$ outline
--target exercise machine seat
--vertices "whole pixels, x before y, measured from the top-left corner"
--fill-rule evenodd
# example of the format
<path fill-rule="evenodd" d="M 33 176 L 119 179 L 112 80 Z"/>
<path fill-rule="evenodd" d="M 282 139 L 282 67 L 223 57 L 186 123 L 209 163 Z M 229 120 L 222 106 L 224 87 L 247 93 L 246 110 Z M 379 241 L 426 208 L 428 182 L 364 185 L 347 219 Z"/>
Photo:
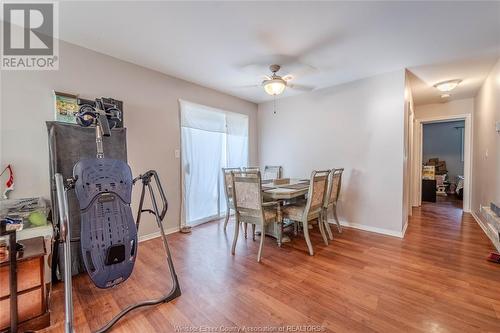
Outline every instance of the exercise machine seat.
<path fill-rule="evenodd" d="M 107 288 L 112 287 L 126 280 L 132 272 L 135 261 L 137 249 L 137 230 L 130 206 L 133 181 L 130 167 L 124 161 L 105 158 L 80 160 L 74 167 L 73 174 L 76 195 L 78 200 L 81 218 L 81 249 L 85 267 L 93 283 L 100 288 Z"/>

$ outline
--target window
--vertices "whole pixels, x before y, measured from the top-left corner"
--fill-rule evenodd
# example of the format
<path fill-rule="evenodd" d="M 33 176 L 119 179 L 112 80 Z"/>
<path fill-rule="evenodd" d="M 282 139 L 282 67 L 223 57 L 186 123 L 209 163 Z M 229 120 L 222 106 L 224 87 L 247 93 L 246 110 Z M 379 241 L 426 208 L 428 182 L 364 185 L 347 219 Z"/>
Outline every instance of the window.
<path fill-rule="evenodd" d="M 217 218 L 226 211 L 226 206 L 223 187 L 222 168 L 248 166 L 248 116 L 237 113 L 225 111 L 181 100 L 181 143 L 182 161 L 183 223 L 190 225 L 196 225 Z"/>

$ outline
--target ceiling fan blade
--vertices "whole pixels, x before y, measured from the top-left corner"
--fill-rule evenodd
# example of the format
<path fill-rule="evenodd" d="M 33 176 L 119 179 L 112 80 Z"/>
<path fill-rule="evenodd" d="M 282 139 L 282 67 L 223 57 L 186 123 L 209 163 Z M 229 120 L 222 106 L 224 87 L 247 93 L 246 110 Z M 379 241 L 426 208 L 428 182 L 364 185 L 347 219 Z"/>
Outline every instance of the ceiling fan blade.
<path fill-rule="evenodd" d="M 287 84 L 288 87 L 294 89 L 304 91 L 311 91 L 315 89 L 315 87 L 302 85 L 292 84 Z"/>
<path fill-rule="evenodd" d="M 285 70 L 294 78 L 297 78 L 306 76 L 314 73 L 318 71 L 318 68 L 315 67 L 311 65 L 303 63 L 304 62 L 298 62 L 288 65 L 290 66 L 285 66 Z"/>
<path fill-rule="evenodd" d="M 262 78 L 265 80 L 271 80 L 271 77 L 267 75 L 263 75 Z"/>
<path fill-rule="evenodd" d="M 240 89 L 244 89 L 255 88 L 259 88 L 263 85 L 259 84 L 255 84 L 253 85 L 249 85 L 237 86 L 233 88 Z"/>
<path fill-rule="evenodd" d="M 294 79 L 294 76 L 289 74 L 282 77 L 282 79 L 286 81 L 289 81 Z"/>
<path fill-rule="evenodd" d="M 254 75 L 259 75 L 262 73 L 266 73 L 270 72 L 269 69 L 269 65 L 270 64 L 266 63 L 257 62 L 257 63 L 244 64 L 244 65 L 239 66 L 240 70 L 241 70 L 246 73 Z"/>

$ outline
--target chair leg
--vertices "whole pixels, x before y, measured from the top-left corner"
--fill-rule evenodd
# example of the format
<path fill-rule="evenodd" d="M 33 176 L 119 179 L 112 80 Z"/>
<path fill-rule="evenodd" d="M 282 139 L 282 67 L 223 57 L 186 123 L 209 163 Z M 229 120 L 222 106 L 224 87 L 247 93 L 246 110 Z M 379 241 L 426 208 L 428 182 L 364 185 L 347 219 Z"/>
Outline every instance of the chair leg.
<path fill-rule="evenodd" d="M 230 215 L 230 208 L 227 208 L 227 209 L 225 217 L 224 227 L 224 231 L 226 231 Z"/>
<path fill-rule="evenodd" d="M 329 239 L 332 240 L 333 240 L 333 235 L 330 224 L 328 221 L 328 210 L 326 209 L 324 209 L 323 214 L 323 222 L 325 227 L 328 234 Z"/>
<path fill-rule="evenodd" d="M 318 218 L 318 224 L 321 235 L 324 241 L 325 245 L 328 245 L 328 241 L 327 236 L 325 232 L 325 226 L 323 220 L 321 212 L 320 215 Z"/>
<path fill-rule="evenodd" d="M 263 252 L 263 248 L 265 237 L 264 232 L 262 232 L 261 235 L 260 243 L 258 252 L 257 261 L 260 262 L 261 262 L 262 252 Z M 264 226 L 261 227 L 264 228 Z"/>
<path fill-rule="evenodd" d="M 255 237 L 256 225 L 254 224 L 252 224 L 252 237 L 253 241 L 255 241 Z"/>
<path fill-rule="evenodd" d="M 234 235 L 232 247 L 231 252 L 233 256 L 235 254 L 235 250 L 238 237 L 240 225 L 240 223 L 239 221 L 235 221 L 234 230 Z"/>
<path fill-rule="evenodd" d="M 337 214 L 337 208 L 335 204 L 333 207 L 333 212 L 334 218 L 336 222 L 339 233 L 342 233 L 342 228 L 339 220 Z"/>
<path fill-rule="evenodd" d="M 309 234 L 308 222 L 306 221 L 304 222 L 303 223 L 303 229 L 304 237 L 306 241 L 307 246 L 309 251 L 309 253 L 312 257 L 314 254 L 314 253 L 312 245 Z"/>
<path fill-rule="evenodd" d="M 243 226 L 244 230 L 244 236 L 246 240 L 247 238 L 247 225 L 249 224 L 245 223 L 244 224 Z"/>

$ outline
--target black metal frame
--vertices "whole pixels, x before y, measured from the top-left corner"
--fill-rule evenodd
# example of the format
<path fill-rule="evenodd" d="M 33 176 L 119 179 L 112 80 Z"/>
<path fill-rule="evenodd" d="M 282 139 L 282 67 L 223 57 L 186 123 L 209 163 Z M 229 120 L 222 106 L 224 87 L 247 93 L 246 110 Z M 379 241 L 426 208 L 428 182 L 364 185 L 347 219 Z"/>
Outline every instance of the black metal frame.
<path fill-rule="evenodd" d="M 138 231 L 142 213 L 147 212 L 154 215 L 162 238 L 167 257 L 167 264 L 170 271 L 173 285 L 171 290 L 161 298 L 143 301 L 129 306 L 121 311 L 115 316 L 105 325 L 96 331 L 100 333 L 108 331 L 117 322 L 128 313 L 135 309 L 145 306 L 155 305 L 171 301 L 181 295 L 181 291 L 162 222 L 166 214 L 168 207 L 168 203 L 159 179 L 158 175 L 155 170 L 150 170 L 132 180 L 134 185 L 139 181 L 143 183 L 136 221 L 136 227 Z M 65 329 L 66 333 L 73 333 L 73 327 L 72 276 L 71 269 L 71 255 L 68 200 L 67 195 L 68 190 L 74 189 L 76 179 L 72 178 L 65 180 L 60 173 L 56 173 L 55 178 L 60 224 L 60 238 L 63 243 L 64 267 L 65 314 Z M 84 113 L 91 114 L 96 127 L 96 137 L 97 159 L 104 158 L 102 141 L 103 137 L 110 136 L 111 133 L 105 109 L 105 100 L 96 100 L 95 108 L 91 105 Z M 148 190 L 152 206 L 152 209 L 143 209 L 146 187 Z M 156 186 L 156 191 L 159 193 L 163 208 L 159 211 L 154 189 L 151 183 L 153 179 Z M 81 121 L 80 126 L 88 126 L 91 124 Z M 81 109 L 87 107 L 84 104 Z M 113 109 L 118 112 L 122 112 L 117 109 Z"/>
<path fill-rule="evenodd" d="M 121 311 L 115 316 L 105 325 L 96 331 L 99 333 L 108 331 L 117 322 L 128 313 L 135 309 L 145 306 L 150 306 L 168 302 L 180 296 L 181 291 L 162 222 L 166 214 L 168 207 L 168 203 L 157 174 L 155 170 L 150 170 L 145 173 L 140 175 L 133 180 L 133 184 L 141 180 L 142 184 L 142 189 L 136 221 L 136 228 L 139 228 L 142 213 L 150 213 L 154 215 L 159 228 L 167 258 L 167 262 L 171 275 L 173 285 L 171 290 L 161 298 L 143 301 L 129 306 Z M 69 224 L 67 206 L 67 191 L 72 189 L 73 180 L 68 180 L 68 186 L 64 186 L 62 179 L 62 175 L 56 173 L 56 184 L 58 195 L 58 204 L 60 212 L 61 238 L 64 244 L 65 277 L 64 281 L 65 285 L 65 332 L 69 333 L 73 331 L 73 315 L 71 277 L 71 254 L 69 238 Z M 144 209 L 143 206 L 147 187 L 152 205 L 152 209 Z M 156 190 L 159 194 L 162 202 L 162 207 L 161 212 L 158 208 L 154 187 L 152 185 L 152 179 L 156 186 Z"/>

